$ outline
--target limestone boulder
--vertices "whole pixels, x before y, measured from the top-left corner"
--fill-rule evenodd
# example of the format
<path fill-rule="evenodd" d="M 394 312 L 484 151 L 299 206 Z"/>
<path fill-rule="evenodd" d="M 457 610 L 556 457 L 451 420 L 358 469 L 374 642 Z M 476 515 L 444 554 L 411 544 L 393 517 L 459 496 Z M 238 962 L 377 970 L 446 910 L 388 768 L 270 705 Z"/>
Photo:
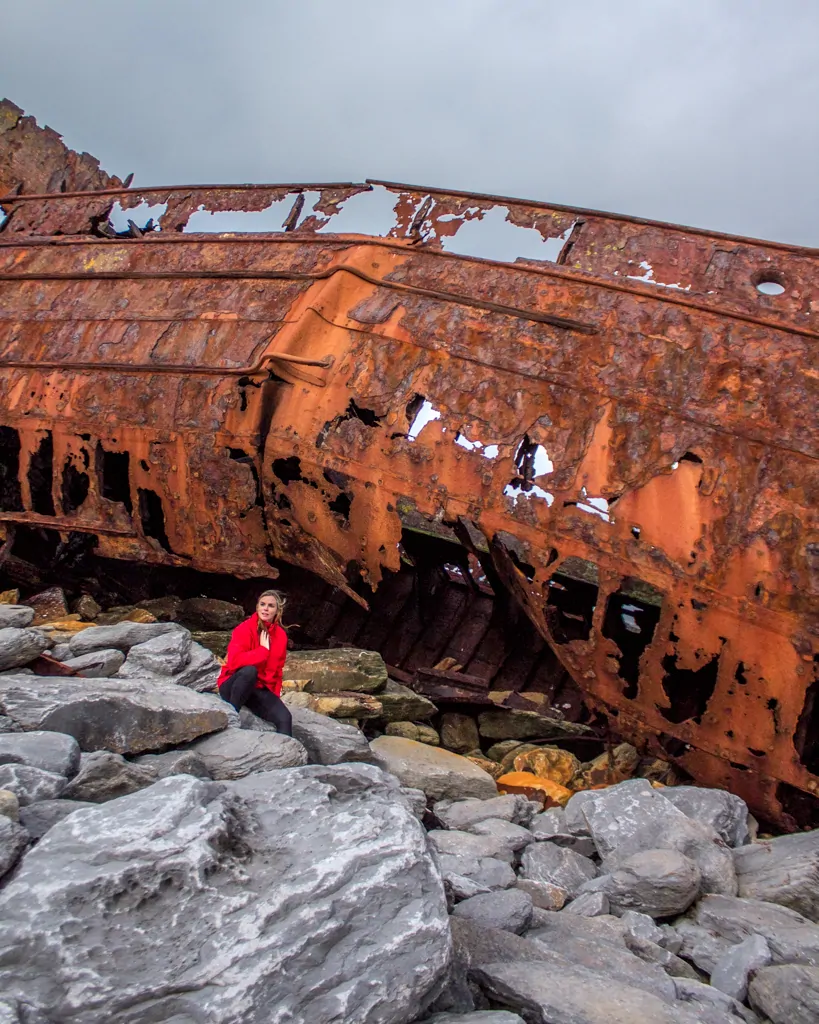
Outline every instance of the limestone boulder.
<path fill-rule="evenodd" d="M 67 785 L 66 780 L 62 775 L 21 764 L 2 764 L 0 768 L 0 789 L 14 793 L 20 807 L 42 800 L 54 799 L 61 795 Z"/>
<path fill-rule="evenodd" d="M 482 893 L 512 888 L 515 883 L 515 873 L 507 861 L 491 857 L 471 857 L 446 854 L 439 854 L 437 860 L 447 892 L 453 901 L 463 900 Z"/>
<path fill-rule="evenodd" d="M 243 608 L 237 604 L 214 598 L 200 597 L 184 599 L 175 609 L 175 618 L 191 630 L 208 631 L 231 631 L 247 617 Z M 149 609 L 155 614 L 155 609 Z"/>
<path fill-rule="evenodd" d="M 819 967 L 791 964 L 764 967 L 756 973 L 749 985 L 749 996 L 752 1007 L 771 1021 L 771 1024 L 815 1024 L 819 1019 Z"/>
<path fill-rule="evenodd" d="M 536 840 L 529 830 L 519 825 L 500 819 L 494 819 L 490 818 L 470 825 L 466 831 L 470 832 L 477 836 L 491 837 L 501 843 L 511 855 L 518 853 Z"/>
<path fill-rule="evenodd" d="M 109 679 L 80 679 L 73 677 L 48 677 L 9 675 L 0 677 L 0 712 L 25 731 L 41 730 L 64 733 L 74 737 L 83 751 L 106 750 L 123 754 L 138 754 L 178 746 L 226 727 L 228 723 L 228 704 L 167 682 Z"/>
<path fill-rule="evenodd" d="M 50 642 L 41 631 L 34 629 L 7 627 L 0 629 L 0 671 L 12 670 L 24 666 L 50 647 Z"/>
<path fill-rule="evenodd" d="M 597 869 L 593 861 L 568 849 L 546 842 L 531 844 L 522 852 L 520 878 L 557 886 L 573 896 L 578 894 L 586 882 L 597 876 Z"/>
<path fill-rule="evenodd" d="M 110 678 L 115 677 L 125 660 L 125 656 L 120 650 L 112 649 L 95 651 L 74 658 L 70 656 L 70 648 L 68 648 L 68 657 L 60 658 L 67 667 L 72 669 L 79 675 L 86 678 Z"/>
<path fill-rule="evenodd" d="M 0 603 L 0 629 L 11 628 L 24 628 L 31 625 L 35 614 L 34 609 L 23 605 L 17 605 Z"/>
<path fill-rule="evenodd" d="M 13 868 L 28 845 L 31 837 L 24 827 L 5 816 L 0 816 L 0 880 Z"/>
<path fill-rule="evenodd" d="M 557 710 L 542 713 L 509 709 L 482 712 L 478 717 L 479 734 L 486 739 L 505 740 L 550 739 L 568 735 L 583 735 L 589 732 L 588 727 L 565 721 Z"/>
<path fill-rule="evenodd" d="M 261 774 L 221 785 L 181 776 L 96 808 L 78 811 L 51 828 L 23 862 L 17 875 L 0 893 L 0 990 L 6 1000 L 24 1000 L 31 1012 L 49 1020 L 81 1020 L 86 1024 L 156 1024 L 200 1020 L 215 1024 L 274 1020 L 407 1024 L 418 1019 L 442 986 L 450 954 L 450 935 L 440 875 L 429 854 L 423 829 L 389 781 L 372 765 L 315 766 Z"/>
<path fill-rule="evenodd" d="M 32 839 L 39 839 L 55 824 L 76 810 L 95 806 L 94 803 L 61 798 L 57 799 L 40 801 L 20 809 L 20 822 L 28 832 Z"/>
<path fill-rule="evenodd" d="M 814 922 L 819 922 L 819 829 L 758 842 L 737 848 L 733 853 L 738 882 L 738 893 L 741 897 L 775 903 L 795 910 Z"/>
<path fill-rule="evenodd" d="M 191 635 L 187 630 L 181 629 L 172 630 L 131 647 L 126 660 L 127 668 L 124 674 L 129 676 L 141 673 L 149 675 L 174 676 L 182 671 L 189 662 L 192 642 Z"/>
<path fill-rule="evenodd" d="M 309 681 L 305 688 L 308 692 L 319 693 L 330 691 L 354 691 L 374 693 L 383 689 L 387 681 L 387 669 L 382 657 L 377 652 L 350 648 L 339 648 L 327 650 L 305 651 L 289 651 L 284 668 L 284 678 L 288 680 L 300 680 Z"/>
<path fill-rule="evenodd" d="M 437 712 L 436 706 L 429 700 L 408 687 L 387 678 L 383 688 L 378 691 L 378 699 L 382 706 L 382 717 L 390 722 L 403 721 L 415 722 L 429 718 Z"/>
<path fill-rule="evenodd" d="M 440 746 L 440 736 L 434 728 L 425 724 L 406 721 L 387 722 L 385 733 L 389 736 L 396 736 L 433 746 Z"/>
<path fill-rule="evenodd" d="M 690 818 L 714 829 L 726 844 L 731 847 L 739 847 L 750 842 L 749 827 L 749 812 L 746 803 L 739 797 L 724 790 L 710 789 L 692 786 L 669 786 L 662 791 L 662 795 Z"/>
<path fill-rule="evenodd" d="M 308 761 L 307 751 L 298 740 L 278 733 L 260 732 L 232 728 L 197 741 L 189 747 L 201 760 L 214 780 L 236 780 L 252 774 L 306 765 Z"/>
<path fill-rule="evenodd" d="M 428 839 L 438 854 L 477 859 L 489 857 L 505 860 L 509 863 L 513 863 L 513 856 L 508 847 L 503 841 L 491 836 L 478 836 L 471 833 L 454 830 L 431 830 L 428 834 Z"/>
<path fill-rule="evenodd" d="M 760 935 L 754 934 L 735 946 L 717 962 L 711 976 L 711 985 L 740 1002 L 745 1001 L 749 977 L 757 971 L 771 963 L 772 956 L 766 940 Z"/>
<path fill-rule="evenodd" d="M 467 918 L 479 925 L 501 929 L 518 934 L 525 932 L 531 922 L 533 907 L 531 896 L 520 889 L 514 888 L 476 895 L 454 906 L 453 914 L 457 917 Z"/>
<path fill-rule="evenodd" d="M 69 646 L 74 657 L 105 649 L 116 649 L 127 653 L 132 647 L 169 632 L 179 631 L 180 627 L 173 623 L 161 623 L 157 622 L 143 623 L 123 621 L 113 625 L 92 627 L 74 635 L 69 641 Z"/>
<path fill-rule="evenodd" d="M 797 962 L 819 967 L 819 928 L 797 912 L 778 905 L 755 900 L 709 895 L 701 899 L 689 912 L 688 919 L 722 942 L 722 946 L 710 967 L 709 973 L 713 971 L 723 955 L 728 951 L 724 944 L 735 945 L 754 935 L 763 936 L 770 950 L 773 964 Z M 675 928 L 684 935 L 679 922 L 675 922 Z"/>
<path fill-rule="evenodd" d="M 422 790 L 432 801 L 447 800 L 458 800 L 469 797 L 487 800 L 497 795 L 497 788 L 491 776 L 461 756 L 445 750 L 398 737 L 382 736 L 373 741 L 370 745 L 378 765 L 384 770 L 394 775 L 406 786 Z"/>
<path fill-rule="evenodd" d="M 80 749 L 75 739 L 65 733 L 37 731 L 25 733 L 5 734 L 0 735 L 0 764 L 18 764 L 25 765 L 69 778 L 76 774 L 80 763 Z"/>
<path fill-rule="evenodd" d="M 460 800 L 441 800 L 435 803 L 433 810 L 436 818 L 444 828 L 449 828 L 470 831 L 472 826 L 489 819 L 500 819 L 517 825 L 526 826 L 533 818 L 535 807 L 525 798 L 515 795 L 496 796 L 486 799 L 473 798 Z"/>
<path fill-rule="evenodd" d="M 290 708 L 293 720 L 293 736 L 305 747 L 310 763 L 328 765 L 349 762 L 374 762 L 375 757 L 363 733 L 355 727 L 338 722 L 304 708 Z"/>
<path fill-rule="evenodd" d="M 701 888 L 701 872 L 694 861 L 675 850 L 660 849 L 642 851 L 622 860 L 616 870 L 593 880 L 584 887 L 584 892 L 605 894 L 614 911 L 634 910 L 657 919 L 677 915 L 686 911 L 698 896 Z"/>
<path fill-rule="evenodd" d="M 472 716 L 455 713 L 446 713 L 442 716 L 440 731 L 442 744 L 445 748 L 461 754 L 467 754 L 480 747 L 480 738 L 476 721 Z"/>

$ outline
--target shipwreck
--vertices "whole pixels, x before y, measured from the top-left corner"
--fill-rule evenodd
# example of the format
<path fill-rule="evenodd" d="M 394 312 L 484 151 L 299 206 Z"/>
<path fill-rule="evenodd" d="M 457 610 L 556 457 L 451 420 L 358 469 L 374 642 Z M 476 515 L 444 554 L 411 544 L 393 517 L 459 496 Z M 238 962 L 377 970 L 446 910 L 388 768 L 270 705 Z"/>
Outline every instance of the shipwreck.
<path fill-rule="evenodd" d="M 554 697 L 555 679 L 567 675 L 619 734 L 677 764 L 703 784 L 734 790 L 764 818 L 791 826 L 816 814 L 819 785 L 819 432 L 819 251 L 547 203 L 384 182 L 131 188 L 5 102 L 0 107 L 0 527 L 6 556 L 21 538 L 90 545 L 102 557 L 253 577 L 274 577 L 282 565 L 297 566 L 322 583 L 310 598 L 317 610 L 357 608 L 357 629 L 396 666 L 405 655 L 391 630 L 409 593 L 406 577 L 435 562 L 459 590 L 438 606 L 426 665 L 434 664 L 457 634 L 459 672 L 439 672 L 440 681 L 480 699 L 490 683 L 493 595 L 525 611 L 535 652 L 516 651 L 515 706 L 527 706 L 525 689 Z M 392 588 L 392 614 L 366 612 L 380 588 Z"/>

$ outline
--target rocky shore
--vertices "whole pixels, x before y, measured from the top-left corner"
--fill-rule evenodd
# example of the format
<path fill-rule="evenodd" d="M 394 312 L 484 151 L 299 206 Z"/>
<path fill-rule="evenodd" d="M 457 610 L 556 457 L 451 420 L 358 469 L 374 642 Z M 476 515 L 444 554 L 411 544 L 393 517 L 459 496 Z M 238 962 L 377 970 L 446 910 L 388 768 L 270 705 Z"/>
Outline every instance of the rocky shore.
<path fill-rule="evenodd" d="M 161 608 L 102 612 L 89 606 L 69 611 L 56 593 L 28 604 L 0 603 L 0 1024 L 143 1024 L 213 1022 L 257 1024 L 621 1024 L 808 1024 L 819 1020 L 819 832 L 762 839 L 743 801 L 729 793 L 680 785 L 668 765 L 646 762 L 625 743 L 584 762 L 571 749 L 586 728 L 562 721 L 558 712 L 485 711 L 475 716 L 440 712 L 430 700 L 391 680 L 378 654 L 354 650 L 290 652 L 284 677 L 295 737 L 281 736 L 245 710 L 239 716 L 213 692 L 219 663 L 213 651 L 193 637 L 231 628 L 227 610 L 200 606 L 197 632 L 162 618 Z"/>

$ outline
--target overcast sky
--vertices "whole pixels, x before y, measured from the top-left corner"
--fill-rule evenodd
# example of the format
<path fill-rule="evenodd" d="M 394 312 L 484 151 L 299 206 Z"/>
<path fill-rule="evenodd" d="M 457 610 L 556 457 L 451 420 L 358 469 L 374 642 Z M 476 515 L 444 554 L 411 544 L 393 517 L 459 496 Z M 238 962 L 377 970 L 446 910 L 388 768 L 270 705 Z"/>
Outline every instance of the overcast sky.
<path fill-rule="evenodd" d="M 91 151 L 111 174 L 135 173 L 135 183 L 345 181 L 371 177 L 518 196 L 613 211 L 819 247 L 819 0 L 319 0 L 3 0 L 0 92 L 61 133 L 71 147 Z"/>

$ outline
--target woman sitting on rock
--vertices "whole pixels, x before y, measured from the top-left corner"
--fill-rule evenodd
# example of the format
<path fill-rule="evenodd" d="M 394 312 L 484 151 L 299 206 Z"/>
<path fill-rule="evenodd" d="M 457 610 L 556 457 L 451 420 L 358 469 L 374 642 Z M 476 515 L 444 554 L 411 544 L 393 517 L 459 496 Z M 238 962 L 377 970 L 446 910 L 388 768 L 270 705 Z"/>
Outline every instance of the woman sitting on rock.
<path fill-rule="evenodd" d="M 217 682 L 220 696 L 238 711 L 244 706 L 261 718 L 273 724 L 280 734 L 292 735 L 292 716 L 281 698 L 282 674 L 286 656 L 287 640 L 286 634 L 280 623 L 286 600 L 277 591 L 267 590 L 259 597 L 255 613 L 234 629 L 227 649 L 226 660 Z"/>

